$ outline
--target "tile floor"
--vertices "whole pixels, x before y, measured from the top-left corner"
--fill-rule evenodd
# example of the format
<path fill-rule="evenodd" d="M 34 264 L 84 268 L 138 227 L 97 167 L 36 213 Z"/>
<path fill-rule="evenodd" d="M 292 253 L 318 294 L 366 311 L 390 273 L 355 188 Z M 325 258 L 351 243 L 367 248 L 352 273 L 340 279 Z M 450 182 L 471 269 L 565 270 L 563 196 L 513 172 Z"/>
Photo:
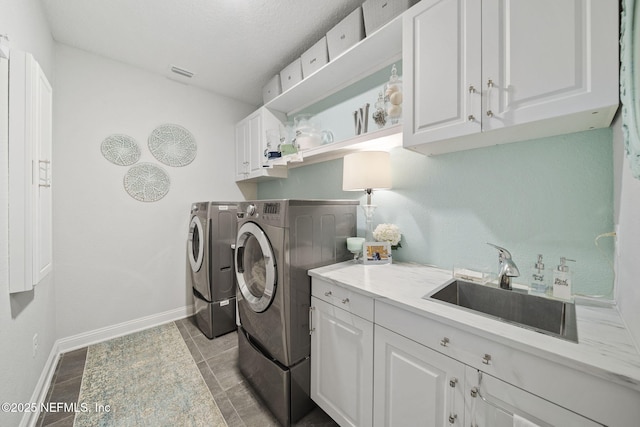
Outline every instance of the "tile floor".
<path fill-rule="evenodd" d="M 175 322 L 200 371 L 229 427 L 254 427 L 279 426 L 277 422 L 244 380 L 237 366 L 238 349 L 237 344 L 237 333 L 233 332 L 211 340 L 204 336 L 196 326 L 190 317 Z M 78 401 L 87 349 L 83 348 L 61 355 L 47 394 L 47 402 L 59 402 L 74 403 Z M 49 412 L 41 414 L 37 424 L 38 427 L 73 427 L 74 414 L 66 412 Z M 299 422 L 295 426 L 314 427 L 334 427 L 338 425 L 318 407 Z"/>

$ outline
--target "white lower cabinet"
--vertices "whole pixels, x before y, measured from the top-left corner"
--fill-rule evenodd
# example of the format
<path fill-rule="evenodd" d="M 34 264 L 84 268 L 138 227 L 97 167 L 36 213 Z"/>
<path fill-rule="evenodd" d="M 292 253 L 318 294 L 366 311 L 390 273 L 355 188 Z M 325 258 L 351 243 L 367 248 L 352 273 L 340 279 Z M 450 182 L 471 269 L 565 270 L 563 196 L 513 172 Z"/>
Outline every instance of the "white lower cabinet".
<path fill-rule="evenodd" d="M 374 426 L 386 427 L 397 426 L 464 426 L 464 385 L 465 365 L 400 335 L 376 325 L 375 330 L 374 371 Z"/>
<path fill-rule="evenodd" d="M 373 323 L 354 314 L 349 311 L 321 300 L 313 296 L 311 303 L 311 398 L 341 426 L 372 426 L 373 379 Z M 342 304 L 343 298 L 337 303 L 346 306 L 348 301 Z"/>
<path fill-rule="evenodd" d="M 519 425 L 578 427 L 635 425 L 640 413 L 638 394 L 612 382 L 452 326 L 378 299 L 314 277 L 312 281 L 311 316 L 311 398 L 341 426 L 403 427 L 408 426 L 443 427 L 508 427 Z"/>

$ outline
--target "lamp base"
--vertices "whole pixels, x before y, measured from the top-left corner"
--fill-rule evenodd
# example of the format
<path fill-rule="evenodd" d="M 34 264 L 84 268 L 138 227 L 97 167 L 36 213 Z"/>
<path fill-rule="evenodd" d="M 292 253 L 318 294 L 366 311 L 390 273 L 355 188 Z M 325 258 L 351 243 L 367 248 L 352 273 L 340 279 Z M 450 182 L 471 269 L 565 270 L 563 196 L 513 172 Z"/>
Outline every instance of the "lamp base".
<path fill-rule="evenodd" d="M 373 216 L 375 211 L 377 207 L 376 205 L 367 204 L 365 205 L 361 205 L 365 216 L 366 226 L 366 232 L 365 237 L 367 242 L 374 242 L 373 231 Z"/>

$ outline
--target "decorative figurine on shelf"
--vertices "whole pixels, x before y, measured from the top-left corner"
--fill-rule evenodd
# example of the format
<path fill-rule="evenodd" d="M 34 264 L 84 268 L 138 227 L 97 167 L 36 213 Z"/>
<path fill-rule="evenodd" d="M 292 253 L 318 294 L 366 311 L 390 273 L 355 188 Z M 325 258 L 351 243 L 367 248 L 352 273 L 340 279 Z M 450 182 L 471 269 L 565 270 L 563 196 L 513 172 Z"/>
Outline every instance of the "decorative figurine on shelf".
<path fill-rule="evenodd" d="M 368 132 L 368 120 L 369 108 L 370 104 L 368 103 L 362 107 L 357 110 L 353 113 L 354 117 L 355 131 L 356 135 L 364 134 Z"/>
<path fill-rule="evenodd" d="M 384 97 L 381 91 L 378 96 L 378 100 L 375 104 L 375 109 L 372 116 L 379 129 L 383 128 L 386 124 L 386 117 Z"/>
<path fill-rule="evenodd" d="M 385 86 L 385 107 L 388 118 L 389 117 L 391 124 L 397 124 L 402 114 L 402 100 L 403 102 L 402 84 L 401 79 L 398 77 L 395 63 L 392 67 L 391 75 L 389 81 Z"/>

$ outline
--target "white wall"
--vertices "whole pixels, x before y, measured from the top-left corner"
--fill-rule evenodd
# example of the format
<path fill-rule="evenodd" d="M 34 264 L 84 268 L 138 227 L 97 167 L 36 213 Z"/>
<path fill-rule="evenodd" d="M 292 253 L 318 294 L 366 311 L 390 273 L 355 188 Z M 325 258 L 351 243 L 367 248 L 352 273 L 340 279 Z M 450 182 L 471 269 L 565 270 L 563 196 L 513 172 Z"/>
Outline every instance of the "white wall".
<path fill-rule="evenodd" d="M 53 275 L 49 276 L 31 292 L 8 295 L 8 171 L 6 138 L 0 138 L 0 190 L 0 363 L 0 402 L 29 402 L 55 341 L 55 305 Z M 39 0 L 0 0 L 0 33 L 9 35 L 10 47 L 30 52 L 40 64 L 51 83 L 55 86 L 53 71 L 54 54 L 53 41 Z M 0 426 L 18 425 L 24 414 L 0 412 Z M 39 348 L 36 356 L 32 357 L 32 337 L 38 333 Z M 7 129 L 3 126 L 0 130 L 5 136 Z"/>
<path fill-rule="evenodd" d="M 54 175 L 54 258 L 56 278 L 57 335 L 62 338 L 188 306 L 193 302 L 185 281 L 185 250 L 191 202 L 203 200 L 242 200 L 242 195 L 234 181 L 234 124 L 251 112 L 254 107 L 198 89 L 104 58 L 62 45 L 56 45 L 57 95 L 54 102 L 55 142 L 53 151 Z M 110 163 L 101 155 L 100 146 L 106 136 L 122 132 L 136 139 L 142 150 L 141 160 L 155 163 L 167 171 L 171 180 L 171 190 L 158 202 L 139 202 L 128 196 L 123 187 L 123 177 L 128 168 Z M 154 127 L 167 123 L 180 124 L 195 136 L 198 148 L 197 157 L 190 165 L 178 168 L 162 165 L 148 152 L 147 139 Z"/>

